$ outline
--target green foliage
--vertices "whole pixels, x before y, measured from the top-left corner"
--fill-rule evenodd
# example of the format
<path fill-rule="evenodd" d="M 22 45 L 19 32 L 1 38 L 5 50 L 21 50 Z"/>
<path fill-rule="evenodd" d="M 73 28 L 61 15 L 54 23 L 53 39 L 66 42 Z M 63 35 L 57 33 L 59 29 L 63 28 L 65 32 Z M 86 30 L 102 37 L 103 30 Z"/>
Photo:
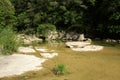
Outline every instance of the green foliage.
<path fill-rule="evenodd" d="M 33 30 L 36 30 L 39 26 L 39 24 L 46 23 L 48 23 L 56 25 L 56 28 L 59 29 L 63 29 L 65 30 L 70 28 L 71 26 L 79 24 L 79 25 L 81 25 L 76 28 L 81 27 L 79 28 L 84 30 L 81 31 L 89 35 L 89 34 L 94 36 L 94 33 L 96 36 L 94 37 L 99 37 L 97 34 L 101 35 L 101 37 L 106 36 L 109 34 L 113 34 L 115 33 L 119 35 L 119 27 L 118 28 L 114 27 L 117 25 L 118 27 L 120 24 L 120 9 L 119 11 L 120 0 L 81 0 L 61 0 L 63 1 L 57 0 L 28 0 L 30 1 L 24 0 L 11 0 L 14 5 L 16 12 L 16 14 L 18 21 L 17 29 L 20 30 L 24 30 L 33 28 Z M 10 21 L 4 17 L 2 17 L 6 15 L 1 15 L 4 13 L 0 13 L 0 16 L 1 16 L 0 21 L 0 25 L 5 25 L 9 23 L 10 22 L 11 24 L 11 21 Z M 13 8 L 7 7 L 10 8 L 9 11 L 13 10 L 11 9 Z M 45 36 L 46 36 L 46 32 L 44 35 Z M 4 7 L 3 9 L 0 10 L 4 10 Z M 8 0 L 4 0 L 6 1 Z M 2 2 L 4 2 L 3 0 Z M 2 6 L 4 6 L 3 4 Z M 7 12 L 6 10 L 5 12 Z M 75 28 L 77 27 L 73 27 Z M 117 28 L 118 30 L 116 30 Z M 41 33 L 43 34 L 43 32 Z M 116 31 L 118 32 L 115 32 Z"/>
<path fill-rule="evenodd" d="M 44 24 L 40 24 L 37 29 L 37 33 L 45 37 L 49 36 L 49 34 L 48 36 L 49 32 L 54 31 L 56 30 L 56 26 L 48 23 Z"/>
<path fill-rule="evenodd" d="M 113 14 L 110 18 L 110 19 L 119 20 L 120 18 L 120 12 L 115 12 L 117 13 L 113 13 Z"/>
<path fill-rule="evenodd" d="M 19 41 L 17 41 L 16 36 L 15 38 L 16 34 L 11 28 L 3 28 L 5 29 L 1 29 L 0 32 L 0 53 L 5 54 L 3 55 L 11 54 L 16 51 L 19 45 L 20 45 Z"/>
<path fill-rule="evenodd" d="M 19 19 L 18 24 L 19 22 L 18 27 L 23 27 L 28 28 L 33 27 L 31 28 L 36 28 L 39 24 L 44 23 L 48 23 L 56 25 L 62 27 L 60 28 L 64 28 L 64 27 L 68 28 L 68 26 L 72 24 L 81 23 L 82 13 L 83 9 L 86 9 L 82 6 L 86 6 L 83 4 L 82 5 L 83 1 L 81 0 L 65 0 L 61 1 L 53 0 L 52 1 L 46 0 L 30 0 L 29 2 L 25 0 L 11 0 L 14 4 L 16 10 L 16 14 L 18 15 L 18 19 Z M 19 17 L 21 17 L 23 18 L 19 18 Z M 29 26 L 27 27 L 24 26 Z M 74 7 L 71 7 L 72 6 Z M 28 22 L 25 22 L 26 21 Z M 60 24 L 62 25 L 59 25 Z"/>
<path fill-rule="evenodd" d="M 13 6 L 9 0 L 0 0 L 0 27 L 13 26 L 17 25 L 16 24 L 16 16 L 15 18 L 14 13 L 15 11 Z"/>
<path fill-rule="evenodd" d="M 120 22 L 120 13 L 119 9 L 120 1 L 118 0 L 111 0 L 113 1 L 107 0 L 92 0 L 94 1 L 94 5 L 92 5 L 87 1 L 84 2 L 88 8 L 84 11 L 83 15 L 84 13 L 83 24 L 84 25 L 91 27 L 89 29 L 91 30 L 87 30 L 94 35 L 95 33 L 95 37 L 105 38 L 109 38 L 109 37 L 108 33 L 109 34 L 119 35 L 119 31 L 120 27 L 117 27 L 120 25 L 119 20 Z M 115 38 L 115 36 L 112 36 L 112 38 Z M 100 35 L 102 36 L 99 36 Z"/>
<path fill-rule="evenodd" d="M 3 15 L 10 14 L 14 14 L 14 7 L 13 6 L 9 0 L 0 0 L 0 12 L 6 13 Z"/>
<path fill-rule="evenodd" d="M 58 64 L 53 70 L 56 75 L 62 75 L 67 73 L 68 71 L 65 65 L 63 64 Z"/>
<path fill-rule="evenodd" d="M 110 33 L 120 33 L 120 25 L 113 25 L 108 28 L 108 29 Z"/>

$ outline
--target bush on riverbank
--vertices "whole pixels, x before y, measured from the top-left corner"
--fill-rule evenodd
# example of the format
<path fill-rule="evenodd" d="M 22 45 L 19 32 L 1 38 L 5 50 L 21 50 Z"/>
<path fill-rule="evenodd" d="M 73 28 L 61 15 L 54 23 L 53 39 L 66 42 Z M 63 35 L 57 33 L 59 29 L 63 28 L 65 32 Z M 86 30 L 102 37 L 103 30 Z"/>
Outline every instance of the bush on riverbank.
<path fill-rule="evenodd" d="M 11 54 L 16 51 L 17 51 L 17 49 L 20 44 L 17 40 L 16 37 L 16 33 L 10 28 L 3 28 L 5 29 L 1 29 L 0 32 L 0 48 L 1 54 L 8 55 L 6 54 Z"/>

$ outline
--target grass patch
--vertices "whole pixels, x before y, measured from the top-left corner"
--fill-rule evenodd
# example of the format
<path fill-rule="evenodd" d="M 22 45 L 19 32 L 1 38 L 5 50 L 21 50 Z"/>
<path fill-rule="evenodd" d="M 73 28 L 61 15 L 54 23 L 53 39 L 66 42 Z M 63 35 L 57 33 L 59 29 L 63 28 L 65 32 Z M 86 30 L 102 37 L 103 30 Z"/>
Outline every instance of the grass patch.
<path fill-rule="evenodd" d="M 67 73 L 68 73 L 68 71 L 65 65 L 63 64 L 59 64 L 54 68 L 53 69 L 54 74 L 60 76 L 58 75 L 63 75 Z"/>

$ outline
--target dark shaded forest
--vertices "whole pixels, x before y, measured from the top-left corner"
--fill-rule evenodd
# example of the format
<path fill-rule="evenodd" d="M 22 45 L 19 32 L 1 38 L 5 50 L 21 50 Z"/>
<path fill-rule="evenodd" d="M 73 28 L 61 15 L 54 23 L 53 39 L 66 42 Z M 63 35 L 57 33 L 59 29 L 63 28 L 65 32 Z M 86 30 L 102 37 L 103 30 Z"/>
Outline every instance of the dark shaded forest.
<path fill-rule="evenodd" d="M 99 38 L 103 39 L 107 38 L 116 39 L 120 39 L 120 0 L 0 0 L 0 29 L 8 27 L 11 27 L 18 32 L 24 32 L 34 34 L 36 33 L 38 27 L 42 24 L 51 24 L 55 26 L 57 30 L 72 31 L 74 30 L 75 31 L 79 33 L 83 33 L 86 34 L 92 38 Z"/>

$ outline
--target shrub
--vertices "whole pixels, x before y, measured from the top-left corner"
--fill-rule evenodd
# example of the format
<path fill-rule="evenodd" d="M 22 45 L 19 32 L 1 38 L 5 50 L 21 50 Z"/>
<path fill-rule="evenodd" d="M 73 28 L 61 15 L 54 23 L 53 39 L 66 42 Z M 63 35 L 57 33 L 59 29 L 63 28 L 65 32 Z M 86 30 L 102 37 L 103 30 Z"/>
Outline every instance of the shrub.
<path fill-rule="evenodd" d="M 13 51 L 14 53 L 17 49 L 20 43 L 18 42 L 15 36 L 16 36 L 14 31 L 10 28 L 5 28 L 1 30 L 0 33 L 0 53 L 5 54 L 3 55 L 12 54 Z"/>
<path fill-rule="evenodd" d="M 57 75 L 62 75 L 67 73 L 68 72 L 66 66 L 63 64 L 58 64 L 53 70 L 56 76 Z"/>
<path fill-rule="evenodd" d="M 37 29 L 38 36 L 42 35 L 43 37 L 47 38 L 49 35 L 48 36 L 49 32 L 54 31 L 56 30 L 56 26 L 48 23 L 44 23 L 46 24 L 40 24 Z"/>

